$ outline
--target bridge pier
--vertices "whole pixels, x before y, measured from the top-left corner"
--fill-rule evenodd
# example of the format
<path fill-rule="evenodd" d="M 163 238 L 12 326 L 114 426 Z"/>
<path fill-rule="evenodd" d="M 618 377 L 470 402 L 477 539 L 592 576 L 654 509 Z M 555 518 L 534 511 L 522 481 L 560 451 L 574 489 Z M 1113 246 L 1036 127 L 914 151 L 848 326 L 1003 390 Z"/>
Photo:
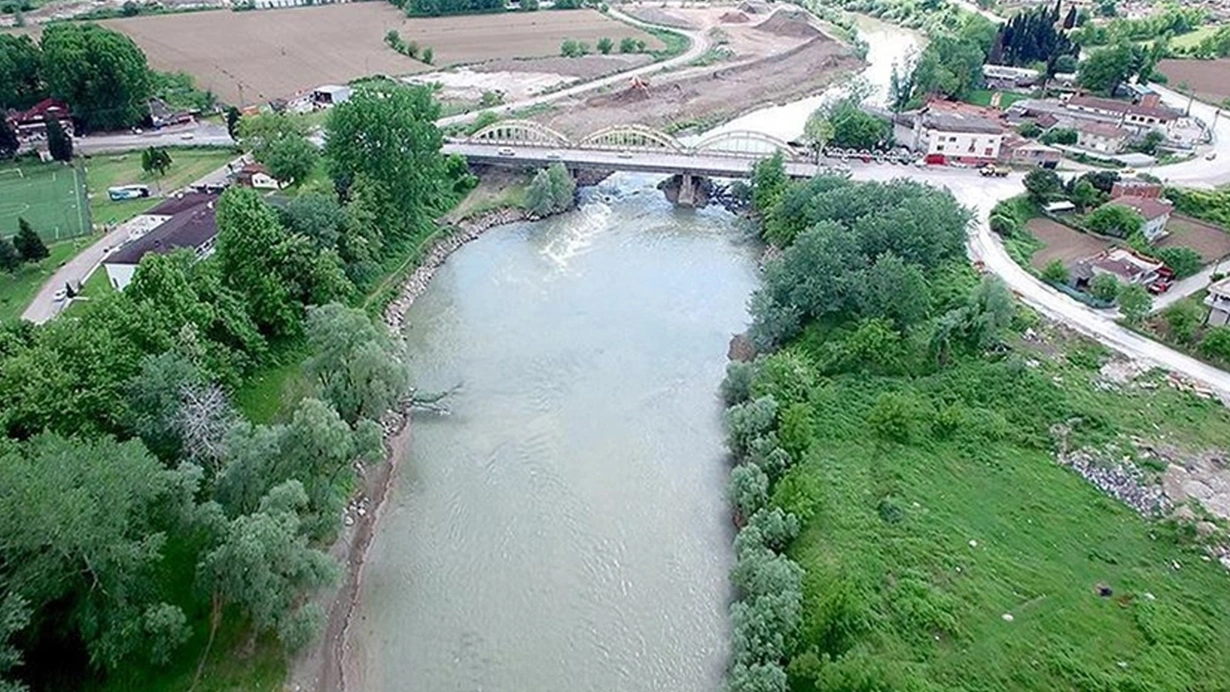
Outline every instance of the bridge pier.
<path fill-rule="evenodd" d="M 702 208 L 708 205 L 714 188 L 712 181 L 705 177 L 684 173 L 675 175 L 659 184 L 659 189 L 662 189 L 667 199 L 678 206 L 690 208 Z"/>

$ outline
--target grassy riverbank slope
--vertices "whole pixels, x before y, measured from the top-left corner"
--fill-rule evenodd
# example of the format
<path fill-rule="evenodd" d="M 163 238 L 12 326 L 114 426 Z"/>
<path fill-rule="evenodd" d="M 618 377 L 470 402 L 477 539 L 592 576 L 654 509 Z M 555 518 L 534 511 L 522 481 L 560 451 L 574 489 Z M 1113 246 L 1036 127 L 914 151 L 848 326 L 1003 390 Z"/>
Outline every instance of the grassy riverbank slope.
<path fill-rule="evenodd" d="M 762 165 L 753 200 L 767 216 L 766 237 L 783 247 L 782 257 L 766 266 L 764 286 L 753 299 L 750 338 L 763 352 L 753 364 L 733 364 L 723 393 L 734 406 L 728 418 L 732 449 L 740 459 L 730 486 L 737 516 L 749 519 L 736 540 L 733 689 L 740 690 L 1208 690 L 1223 689 L 1230 662 L 1222 653 L 1230 643 L 1230 576 L 1210 553 L 1225 540 L 1224 524 L 1163 486 L 1168 457 L 1187 460 L 1230 445 L 1230 413 L 1157 372 L 1141 372 L 1110 358 L 1106 349 L 1049 324 L 1015 303 L 996 278 L 978 280 L 962 256 L 963 222 L 946 193 L 916 189 L 908 183 L 860 184 L 831 178 L 790 185 Z M 797 572 L 762 551 L 784 547 Z M 772 525 L 763 513 L 780 510 L 784 519 Z M 768 496 L 747 478 L 767 478 Z M 1191 512 L 1192 520 L 1171 521 L 1176 512 Z"/>

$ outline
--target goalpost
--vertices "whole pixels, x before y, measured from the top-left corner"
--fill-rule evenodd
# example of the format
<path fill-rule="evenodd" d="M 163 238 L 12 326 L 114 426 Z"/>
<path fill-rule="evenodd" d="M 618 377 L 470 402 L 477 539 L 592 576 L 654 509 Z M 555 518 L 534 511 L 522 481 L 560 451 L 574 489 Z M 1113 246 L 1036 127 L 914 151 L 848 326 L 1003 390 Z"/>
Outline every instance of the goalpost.
<path fill-rule="evenodd" d="M 19 167 L 14 167 L 10 169 L 0 169 L 0 175 L 9 174 L 14 174 L 18 178 L 24 178 L 24 174 Z"/>

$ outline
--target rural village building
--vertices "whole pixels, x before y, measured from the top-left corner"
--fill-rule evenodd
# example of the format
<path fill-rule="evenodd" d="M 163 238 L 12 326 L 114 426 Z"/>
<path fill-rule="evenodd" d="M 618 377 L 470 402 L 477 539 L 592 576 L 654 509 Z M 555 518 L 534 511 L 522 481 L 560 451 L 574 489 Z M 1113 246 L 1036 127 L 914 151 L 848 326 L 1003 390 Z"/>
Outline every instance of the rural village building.
<path fill-rule="evenodd" d="M 1112 200 L 1123 197 L 1136 197 L 1154 199 L 1160 199 L 1164 188 L 1161 183 L 1155 183 L 1144 180 L 1126 179 L 1113 182 L 1110 196 Z"/>
<path fill-rule="evenodd" d="M 274 190 L 281 189 L 282 185 L 274 178 L 270 174 L 268 170 L 263 164 L 256 162 L 251 162 L 244 165 L 235 175 L 236 182 L 241 186 L 259 189 L 269 189 Z"/>
<path fill-rule="evenodd" d="M 1038 70 L 999 65 L 985 64 L 982 69 L 984 80 L 988 89 L 1014 89 L 1034 86 L 1039 82 L 1041 75 Z"/>
<path fill-rule="evenodd" d="M 123 290 L 131 281 L 142 258 L 150 253 L 166 253 L 182 249 L 193 250 L 198 258 L 203 258 L 212 253 L 217 233 L 215 210 L 216 194 L 189 192 L 168 199 L 137 219 L 137 227 L 150 229 L 121 246 L 104 259 L 102 265 L 113 288 Z"/>
<path fill-rule="evenodd" d="M 1173 207 L 1169 202 L 1156 198 L 1128 196 L 1113 199 L 1105 204 L 1129 208 L 1139 214 L 1145 220 L 1141 230 L 1147 240 L 1153 241 L 1165 234 L 1165 227 L 1168 222 L 1173 211 Z"/>
<path fill-rule="evenodd" d="M 73 125 L 71 113 L 68 104 L 51 98 L 41 101 L 25 111 L 11 111 L 6 118 L 16 135 L 20 144 L 26 145 L 45 141 L 47 123 L 53 120 L 58 121 L 64 131 L 69 137 L 73 136 Z"/>
<path fill-rule="evenodd" d="M 1121 153 L 1126 147 L 1130 138 L 1131 134 L 1128 130 L 1108 123 L 1096 122 L 1078 122 L 1075 128 L 1078 135 L 1077 146 L 1092 152 L 1111 154 Z"/>
<path fill-rule="evenodd" d="M 317 106 L 327 107 L 343 103 L 349 100 L 352 94 L 352 88 L 348 86 L 334 85 L 323 85 L 315 89 L 312 93 L 312 100 Z"/>
<path fill-rule="evenodd" d="M 1078 285 L 1087 285 L 1097 275 L 1108 274 L 1113 276 L 1122 283 L 1131 283 L 1148 286 L 1159 278 L 1159 271 L 1165 266 L 1161 261 L 1141 255 L 1125 248 L 1113 248 L 1094 257 L 1078 262 L 1073 271 L 1073 277 Z"/>
<path fill-rule="evenodd" d="M 190 123 L 194 122 L 196 113 L 192 111 L 175 109 L 162 99 L 156 97 L 149 100 L 148 106 L 152 126 L 157 129 L 163 127 Z"/>
<path fill-rule="evenodd" d="M 1230 323 L 1230 278 L 1226 278 L 1209 285 L 1204 302 L 1210 309 L 1208 317 L 1208 324 L 1212 326 L 1224 326 Z"/>
<path fill-rule="evenodd" d="M 904 143 L 911 149 L 924 155 L 930 163 L 958 162 L 979 165 L 999 160 L 1004 139 L 1004 128 L 980 107 L 941 101 L 935 101 L 915 112 L 896 119 L 894 128 L 897 141 Z"/>
<path fill-rule="evenodd" d="M 1005 138 L 1001 151 L 1004 157 L 1012 163 L 1022 165 L 1049 168 L 1055 168 L 1062 158 L 1062 151 L 1055 147 L 1021 137 L 1010 132 Z"/>
<path fill-rule="evenodd" d="M 1164 131 L 1181 118 L 1183 113 L 1161 106 L 1159 95 L 1151 92 L 1143 97 L 1140 104 L 1092 96 L 1074 96 L 1068 100 L 1066 106 L 1069 110 L 1081 113 L 1091 113 L 1117 119 L 1121 126 L 1133 129 L 1140 133 L 1155 129 Z"/>

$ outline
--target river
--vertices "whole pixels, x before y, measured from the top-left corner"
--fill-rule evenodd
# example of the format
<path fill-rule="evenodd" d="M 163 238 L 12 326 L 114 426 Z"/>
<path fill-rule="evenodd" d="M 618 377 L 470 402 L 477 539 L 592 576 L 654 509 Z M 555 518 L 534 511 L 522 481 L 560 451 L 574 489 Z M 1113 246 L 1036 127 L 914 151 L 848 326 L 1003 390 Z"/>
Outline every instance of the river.
<path fill-rule="evenodd" d="M 727 661 L 732 528 L 724 491 L 729 466 L 722 446 L 720 385 L 729 338 L 747 325 L 746 302 L 757 282 L 754 246 L 741 222 L 721 209 L 680 210 L 665 201 L 653 177 L 619 174 L 584 194 L 580 209 L 551 219 L 496 228 L 452 255 L 408 313 L 406 335 L 416 382 L 424 391 L 462 386 L 450 402 L 450 417 L 415 416 L 413 444 L 370 551 L 351 632 L 350 690 L 448 692 L 709 692 L 718 688 Z M 869 81 L 882 82 L 915 36 L 878 23 L 862 34 L 871 41 Z M 794 137 L 817 102 L 812 100 L 748 114 L 732 126 Z"/>

